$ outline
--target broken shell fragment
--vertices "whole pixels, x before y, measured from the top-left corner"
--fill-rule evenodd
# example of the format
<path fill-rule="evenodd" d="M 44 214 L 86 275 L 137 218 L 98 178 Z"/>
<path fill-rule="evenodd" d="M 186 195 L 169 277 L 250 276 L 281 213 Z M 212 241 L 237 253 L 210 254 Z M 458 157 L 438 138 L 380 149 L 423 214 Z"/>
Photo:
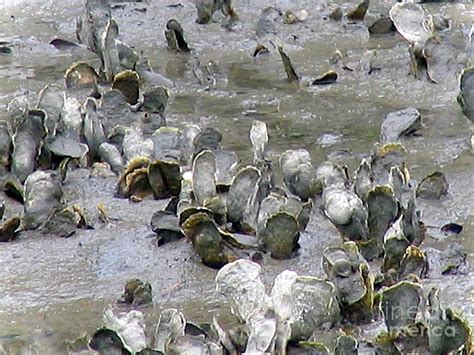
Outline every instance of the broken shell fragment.
<path fill-rule="evenodd" d="M 21 221 L 19 217 L 14 217 L 7 220 L 0 225 L 0 242 L 7 242 L 13 240 L 19 227 L 20 227 Z"/>
<path fill-rule="evenodd" d="M 167 309 L 162 311 L 160 315 L 155 335 L 154 349 L 158 350 L 164 354 L 168 349 L 169 344 L 174 340 L 184 336 L 185 332 L 186 321 L 182 313 L 175 309 Z"/>
<path fill-rule="evenodd" d="M 311 85 L 315 86 L 318 85 L 327 85 L 332 84 L 336 82 L 338 78 L 338 75 L 336 71 L 332 70 L 330 70 L 322 75 L 322 76 L 316 78 L 312 81 Z"/>
<path fill-rule="evenodd" d="M 264 159 L 264 155 L 268 141 L 268 133 L 266 124 L 262 121 L 254 120 L 250 131 L 250 139 L 252 146 L 254 154 L 254 163 L 260 160 Z"/>
<path fill-rule="evenodd" d="M 116 21 L 111 17 L 108 21 L 104 31 L 100 36 L 100 52 L 98 53 L 101 58 L 102 62 L 102 72 L 105 77 L 105 80 L 109 82 L 113 80 L 116 75 L 121 71 L 119 52 L 117 44 L 117 38 L 119 31 L 118 25 Z"/>
<path fill-rule="evenodd" d="M 152 288 L 149 282 L 144 283 L 138 279 L 127 280 L 124 287 L 123 302 L 131 304 L 134 306 L 138 306 L 147 304 L 152 303 Z"/>
<path fill-rule="evenodd" d="M 350 20 L 357 20 L 362 21 L 364 18 L 368 9 L 370 1 L 368 0 L 363 0 L 356 8 L 352 10 L 347 13 L 347 19 Z"/>
<path fill-rule="evenodd" d="M 299 78 L 292 64 L 290 59 L 286 53 L 283 50 L 282 46 L 278 46 L 278 50 L 282 60 L 287 77 L 287 78 L 290 83 L 293 82 L 299 82 Z"/>
<path fill-rule="evenodd" d="M 460 105 L 465 116 L 472 122 L 474 122 L 474 67 L 471 67 L 464 69 L 461 75 L 459 88 L 460 92 L 457 98 L 457 100 Z"/>
<path fill-rule="evenodd" d="M 427 73 L 430 80 L 435 83 L 448 83 L 457 80 L 460 74 L 466 65 L 458 59 L 458 51 L 445 40 L 441 40 L 438 36 L 433 36 L 427 39 L 423 47 L 423 56 L 425 57 L 427 66 Z"/>
<path fill-rule="evenodd" d="M 445 176 L 442 172 L 436 172 L 431 174 L 423 179 L 419 184 L 416 190 L 416 196 L 421 198 L 428 199 L 440 199 L 442 196 L 447 194 L 449 186 L 448 182 Z"/>
<path fill-rule="evenodd" d="M 102 143 L 106 142 L 106 136 L 104 131 L 104 127 L 100 116 L 97 111 L 97 101 L 93 98 L 88 98 L 84 106 L 85 114 L 83 126 L 83 133 L 86 141 L 89 147 L 89 150 L 93 159 L 98 158 L 99 156 L 99 148 Z"/>
<path fill-rule="evenodd" d="M 124 166 L 121 153 L 115 145 L 105 142 L 99 146 L 99 155 L 102 161 L 107 162 L 110 166 L 113 172 L 118 175 L 122 173 L 124 169 Z"/>
<path fill-rule="evenodd" d="M 165 35 L 169 49 L 179 52 L 186 52 L 184 53 L 190 52 L 188 45 L 184 38 L 184 32 L 182 27 L 178 21 L 174 19 L 172 19 L 167 22 L 166 26 Z"/>
<path fill-rule="evenodd" d="M 396 29 L 390 17 L 386 16 L 382 16 L 374 21 L 368 28 L 370 34 L 374 35 L 381 34 L 387 34 L 392 32 L 396 30 Z"/>
<path fill-rule="evenodd" d="M 58 210 L 54 211 L 49 217 L 45 224 L 41 228 L 41 233 L 51 235 L 58 237 L 68 238 L 76 232 L 78 228 L 91 228 L 87 222 L 86 217 L 82 208 L 78 205 L 72 205 L 65 208 Z"/>
<path fill-rule="evenodd" d="M 420 127 L 422 122 L 420 112 L 414 108 L 408 108 L 398 111 L 389 113 L 384 120 L 381 127 L 380 141 L 383 143 L 397 142 L 400 137 L 412 134 L 417 131 Z"/>
<path fill-rule="evenodd" d="M 152 231 L 157 234 L 158 240 L 158 245 L 160 246 L 166 243 L 175 241 L 180 239 L 184 237 L 181 230 L 179 223 L 179 218 L 174 214 L 170 212 L 164 211 L 158 211 L 153 214 L 150 222 Z"/>
<path fill-rule="evenodd" d="M 133 71 L 129 70 L 125 70 L 116 74 L 113 79 L 112 89 L 115 89 L 121 92 L 125 97 L 127 101 L 130 105 L 134 105 L 138 102 L 139 94 L 139 77 L 137 73 Z"/>

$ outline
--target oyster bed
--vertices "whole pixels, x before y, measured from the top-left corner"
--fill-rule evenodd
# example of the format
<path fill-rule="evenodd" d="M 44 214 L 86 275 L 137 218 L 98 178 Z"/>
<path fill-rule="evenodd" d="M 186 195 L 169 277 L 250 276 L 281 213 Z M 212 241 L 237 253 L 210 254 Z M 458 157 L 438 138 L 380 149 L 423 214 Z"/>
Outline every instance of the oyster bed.
<path fill-rule="evenodd" d="M 288 149 L 308 149 L 315 167 L 327 159 L 348 165 L 352 171 L 378 140 L 383 119 L 388 113 L 410 107 L 417 108 L 424 119 L 418 135 L 403 139 L 412 178 L 417 181 L 439 169 L 446 174 L 449 184 L 448 194 L 439 200 L 417 200 L 417 206 L 431 235 L 443 238 L 438 228 L 454 221 L 464 226 L 462 234 L 437 240 L 429 236 L 422 245 L 442 250 L 454 242 L 462 243 L 468 253 L 468 262 L 473 260 L 474 210 L 474 158 L 467 148 L 469 124 L 455 100 L 459 89 L 457 81 L 437 84 L 417 80 L 408 75 L 410 59 L 406 43 L 396 33 L 370 37 L 364 26 L 321 20 L 324 5 L 306 1 L 279 1 L 280 8 L 309 11 L 309 20 L 300 24 L 278 26 L 278 35 L 300 76 L 313 78 L 334 68 L 339 74 L 336 85 L 303 88 L 288 84 L 280 57 L 275 50 L 270 56 L 256 59 L 251 57 L 256 45 L 255 30 L 261 9 L 274 3 L 269 1 L 239 1 L 234 4 L 243 28 L 228 33 L 219 23 L 195 24 L 196 11 L 193 3 L 168 1 L 142 3 L 116 3 L 112 13 L 120 28 L 119 38 L 147 56 L 155 69 L 175 82 L 165 113 L 168 125 L 181 127 L 185 123 L 195 123 L 202 127 L 214 127 L 222 133 L 224 148 L 236 151 L 243 167 L 252 161 L 249 133 L 254 119 L 267 123 L 270 138 L 267 150 L 276 165 L 281 154 Z M 74 340 L 101 327 L 103 311 L 111 304 L 125 312 L 129 306 L 117 304 L 127 279 L 140 278 L 153 286 L 153 305 L 141 308 L 153 332 L 161 310 L 172 307 L 180 309 L 189 321 L 209 322 L 215 314 L 225 318 L 229 312 L 225 299 L 215 291 L 216 271 L 203 265 L 190 244 L 183 239 L 157 247 L 155 234 L 148 228 L 153 213 L 165 207 L 167 200 L 146 199 L 138 203 L 114 197 L 117 177 L 90 177 L 86 168 L 69 172 L 63 186 L 65 200 L 81 206 L 94 222 L 99 220 L 98 204 L 107 206 L 109 223 L 90 230 L 79 230 L 70 238 L 58 238 L 34 232 L 24 232 L 13 242 L 0 244 L 1 285 L 0 316 L 0 344 L 14 352 L 24 348 L 39 353 L 65 353 L 65 339 Z M 11 43 L 12 55 L 0 55 L 1 94 L 0 99 L 0 117 L 7 114 L 7 103 L 22 93 L 33 99 L 46 84 L 55 83 L 62 85 L 64 72 L 74 61 L 81 60 L 97 66 L 97 57 L 82 48 L 58 50 L 47 43 L 57 37 L 75 41 L 75 18 L 82 12 L 82 2 L 65 5 L 58 2 L 16 1 L 1 5 L 2 40 Z M 295 258 L 284 260 L 265 258 L 262 270 L 265 285 L 270 288 L 276 275 L 287 269 L 302 275 L 325 277 L 321 265 L 323 249 L 341 244 L 339 233 L 319 209 L 313 207 L 310 220 L 299 241 L 301 247 Z M 186 39 L 203 63 L 211 59 L 221 63 L 228 82 L 217 83 L 215 89 L 207 90 L 197 82 L 187 61 L 180 55 L 167 51 L 164 31 L 166 22 L 175 17 L 183 26 Z M 463 274 L 423 278 L 423 286 L 439 286 L 442 302 L 462 312 L 474 324 L 472 266 Z M 350 59 L 356 62 L 366 57 L 366 50 L 376 50 L 375 66 L 382 68 L 369 75 L 362 71 L 348 72 L 330 63 L 329 59 L 336 49 L 347 50 Z M 423 4 L 426 11 L 444 14 L 457 24 L 468 23 L 474 16 L 473 4 L 461 3 Z M 378 2 L 370 5 L 369 15 L 388 12 L 392 4 Z M 18 213 L 24 207 L 3 195 L 7 203 L 7 217 Z M 373 335 L 380 326 L 380 322 L 364 326 L 365 336 Z M 344 11 L 358 4 L 339 2 Z"/>

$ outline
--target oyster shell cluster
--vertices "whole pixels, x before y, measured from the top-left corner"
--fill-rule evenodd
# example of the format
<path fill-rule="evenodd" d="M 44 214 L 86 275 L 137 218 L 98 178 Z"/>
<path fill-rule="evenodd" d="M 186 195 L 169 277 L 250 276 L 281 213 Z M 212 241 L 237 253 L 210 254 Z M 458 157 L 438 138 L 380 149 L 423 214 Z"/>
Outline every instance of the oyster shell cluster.
<path fill-rule="evenodd" d="M 424 292 L 421 282 L 440 258 L 456 260 L 456 268 L 465 263 L 466 255 L 456 248 L 441 257 L 432 251 L 426 253 L 422 246 L 426 230 L 416 206 L 417 198 L 438 199 L 448 193 L 449 183 L 442 172 L 434 172 L 417 184 L 410 177 L 403 141 L 422 127 L 422 115 L 414 107 L 388 113 L 381 127 L 380 140 L 352 174 L 347 167 L 328 161 L 315 166 L 307 149 L 289 149 L 276 159 L 268 153 L 269 133 L 265 122 L 254 120 L 249 128 L 249 139 L 253 153 L 253 163 L 242 167 L 236 153 L 226 149 L 221 133 L 214 128 L 186 124 L 179 128 L 166 125 L 165 112 L 174 84 L 153 70 L 146 59 L 118 39 L 119 26 L 111 14 L 110 4 L 104 0 L 88 0 L 77 27 L 77 38 L 101 60 L 98 71 L 86 62 L 73 63 L 66 71 L 63 86 L 47 84 L 34 104 L 19 96 L 9 104 L 10 120 L 0 122 L 0 164 L 6 193 L 23 203 L 23 213 L 4 219 L 5 203 L 0 206 L 0 241 L 10 241 L 23 230 L 38 230 L 50 235 L 69 237 L 79 228 L 92 228 L 82 207 L 63 200 L 62 186 L 70 170 L 79 167 L 104 169 L 117 178 L 115 196 L 138 203 L 144 199 L 168 199 L 167 208 L 155 212 L 149 224 L 161 245 L 185 239 L 204 265 L 217 269 L 216 290 L 229 300 L 238 325 L 228 329 L 216 319 L 204 326 L 192 324 L 176 309 L 163 310 L 157 326 L 154 345 L 147 343 L 142 314 L 135 310 L 118 317 L 109 310 L 104 314 L 105 327 L 95 332 L 88 342 L 89 348 L 99 352 L 195 354 L 284 353 L 293 346 L 306 353 L 330 353 L 327 347 L 318 342 L 314 332 L 352 322 L 365 324 L 383 317 L 387 332 L 379 335 L 371 344 L 378 353 L 400 354 L 413 352 L 442 354 L 471 351 L 471 330 L 461 315 L 440 305 L 437 289 Z M 474 120 L 473 68 L 468 68 L 452 46 L 439 34 L 435 19 L 415 3 L 397 3 L 368 29 L 373 35 L 397 31 L 409 44 L 412 75 L 438 83 L 460 76 L 458 101 L 466 118 Z M 277 275 L 270 293 L 262 279 L 262 266 L 251 260 L 290 259 L 298 255 L 300 237 L 309 223 L 311 212 L 319 207 L 341 236 L 341 243 L 324 249 L 321 263 L 325 278 L 299 274 L 287 270 Z M 213 60 L 203 66 L 186 40 L 183 28 L 177 20 L 171 19 L 166 23 L 165 36 L 169 49 L 177 55 L 189 55 L 193 73 L 201 84 L 210 88 L 227 82 L 226 73 Z M 257 23 L 257 35 L 261 40 L 254 53 L 255 57 L 269 53 L 269 38 L 275 35 L 275 21 L 288 25 L 306 21 L 307 11 L 295 13 L 268 6 Z M 240 19 L 229 0 L 196 0 L 198 23 L 207 24 L 219 10 L 229 19 L 230 29 Z M 129 279 L 125 287 L 124 302 L 137 306 L 152 302 L 151 284 Z M 358 353 L 359 340 L 346 332 L 336 338 L 334 354 Z M 304 83 L 281 45 L 276 45 L 290 83 Z M 370 2 L 365 0 L 344 16 L 350 23 L 364 20 Z M 337 83 L 338 71 L 331 70 L 308 81 L 309 86 Z M 339 21 L 343 16 L 342 9 L 331 9 L 329 19 Z M 105 209 L 98 205 L 104 223 L 109 223 Z M 339 50 L 333 62 L 344 61 L 343 54 Z M 369 63 L 365 71 L 369 74 L 376 68 Z M 282 185 L 274 183 L 281 174 Z M 343 70 L 354 70 L 343 63 Z"/>

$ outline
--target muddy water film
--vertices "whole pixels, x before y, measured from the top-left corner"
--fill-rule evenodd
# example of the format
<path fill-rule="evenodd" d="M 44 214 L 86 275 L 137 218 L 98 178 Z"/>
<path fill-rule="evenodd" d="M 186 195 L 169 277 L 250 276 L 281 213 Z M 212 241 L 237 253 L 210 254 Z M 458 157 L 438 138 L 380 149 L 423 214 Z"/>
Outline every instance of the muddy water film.
<path fill-rule="evenodd" d="M 349 166 L 351 174 L 362 159 L 368 155 L 379 138 L 381 124 L 388 113 L 412 107 L 421 113 L 422 125 L 415 135 L 403 138 L 411 177 L 415 183 L 436 171 L 443 171 L 449 183 L 449 192 L 438 200 L 418 199 L 417 205 L 429 234 L 421 247 L 442 250 L 455 243 L 464 246 L 471 266 L 474 257 L 474 158 L 470 145 L 471 124 L 463 114 L 456 100 L 459 90 L 458 76 L 435 83 L 409 76 L 410 56 L 407 42 L 395 31 L 381 35 L 371 35 L 366 27 L 380 14 L 387 15 L 395 1 L 371 1 L 365 21 L 332 21 L 328 16 L 337 4 L 344 13 L 356 6 L 357 2 L 294 1 L 238 0 L 233 2 L 240 21 L 229 31 L 222 27 L 223 15 L 204 25 L 196 23 L 196 9 L 193 2 L 186 0 L 149 0 L 142 2 L 112 2 L 112 15 L 119 27 L 119 39 L 149 59 L 153 69 L 173 82 L 165 115 L 168 126 L 183 127 L 187 122 L 221 131 L 223 147 L 236 152 L 242 166 L 253 163 L 249 135 L 252 121 L 257 119 L 266 123 L 269 135 L 268 154 L 277 168 L 279 156 L 286 150 L 304 148 L 310 152 L 314 167 L 328 159 Z M 190 244 L 185 239 L 157 246 L 156 237 L 149 227 L 153 213 L 165 207 L 168 200 L 145 199 L 138 203 L 114 197 L 117 176 L 91 177 L 88 169 L 69 170 L 63 185 L 63 200 L 81 205 L 95 229 L 80 229 L 68 238 L 59 238 L 33 231 L 22 232 L 14 241 L 0 244 L 0 350 L 7 354 L 67 354 L 67 343 L 91 333 L 102 325 L 102 314 L 111 304 L 114 309 L 128 311 L 130 306 L 118 304 L 126 279 L 137 278 L 151 283 L 153 291 L 153 304 L 139 308 L 145 315 L 150 337 L 162 309 L 173 307 L 180 309 L 188 320 L 207 323 L 216 315 L 225 318 L 229 313 L 225 299 L 216 292 L 214 281 L 217 271 L 203 265 Z M 48 43 L 55 38 L 76 42 L 76 18 L 83 12 L 83 1 L 0 0 L 0 47 L 7 48 L 0 55 L 0 119 L 7 119 L 7 105 L 13 98 L 23 95 L 34 103 L 40 90 L 47 84 L 56 83 L 63 86 L 65 70 L 75 61 L 83 61 L 99 68 L 98 57 L 82 46 L 56 48 Z M 321 263 L 323 249 L 340 243 L 339 231 L 327 220 L 316 200 L 309 223 L 299 242 L 301 247 L 293 259 L 276 260 L 266 255 L 261 263 L 266 286 L 270 289 L 275 276 L 285 270 L 325 278 Z M 431 276 L 422 280 L 423 287 L 437 286 L 443 303 L 463 312 L 473 327 L 474 270 L 468 265 L 456 274 Z M 469 1 L 422 3 L 426 13 L 449 18 L 450 40 L 456 48 L 465 48 L 474 18 L 474 5 Z M 189 55 L 168 51 L 164 32 L 167 20 L 176 18 L 183 27 L 186 40 L 202 64 L 214 60 L 221 68 L 210 85 L 199 83 L 194 74 Z M 304 22 L 288 25 L 278 18 L 274 23 L 275 33 L 262 38 L 255 35 L 262 8 L 276 4 L 284 12 L 306 10 L 309 16 Z M 309 87 L 288 82 L 275 44 L 282 44 L 303 82 L 334 69 L 338 75 L 336 84 Z M 2 193 L 0 199 L 7 202 L 5 218 L 21 213 L 24 206 Z M 446 236 L 438 230 L 448 222 L 463 225 L 462 233 Z M 336 50 L 346 53 L 348 70 L 330 60 Z M 375 322 L 363 327 L 361 338 L 371 338 L 381 323 Z M 252 57 L 255 47 L 263 42 L 270 48 L 269 56 Z M 104 205 L 108 212 L 108 224 L 100 221 L 97 205 Z M 459 55 L 469 61 L 469 48 Z M 334 338 L 328 336 L 328 346 Z"/>

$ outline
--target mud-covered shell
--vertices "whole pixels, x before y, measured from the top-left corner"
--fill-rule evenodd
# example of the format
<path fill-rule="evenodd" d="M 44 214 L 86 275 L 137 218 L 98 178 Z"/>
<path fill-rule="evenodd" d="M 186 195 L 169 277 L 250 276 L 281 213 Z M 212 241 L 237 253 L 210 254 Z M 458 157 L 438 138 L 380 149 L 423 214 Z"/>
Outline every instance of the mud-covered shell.
<path fill-rule="evenodd" d="M 157 235 L 158 239 L 158 245 L 162 245 L 169 242 L 172 242 L 179 239 L 184 238 L 179 223 L 179 218 L 173 213 L 166 211 L 158 211 L 153 214 L 150 222 L 151 228 Z"/>
<path fill-rule="evenodd" d="M 440 305 L 438 289 L 432 288 L 428 294 L 429 312 L 430 316 L 428 322 L 430 330 L 429 335 L 429 342 L 430 352 L 434 354 L 446 354 L 459 351 L 459 349 L 466 353 L 472 353 L 472 330 L 466 318 L 449 308 L 443 309 Z"/>
<path fill-rule="evenodd" d="M 235 176 L 237 171 L 239 159 L 237 155 L 234 151 L 220 149 L 214 152 L 216 159 L 216 187 L 219 192 L 223 192 L 227 191 L 230 187 Z"/>
<path fill-rule="evenodd" d="M 427 269 L 427 260 L 425 252 L 416 246 L 410 245 L 406 250 L 404 255 L 400 262 L 399 277 L 402 278 L 406 277 L 408 275 L 415 275 L 421 278 L 425 276 Z"/>
<path fill-rule="evenodd" d="M 284 212 L 278 212 L 267 219 L 264 230 L 258 236 L 260 245 L 262 245 L 263 249 L 269 252 L 274 259 L 287 259 L 293 257 L 298 246 L 298 242 L 300 234 L 297 220 L 294 216 Z"/>
<path fill-rule="evenodd" d="M 78 228 L 90 228 L 88 223 L 84 212 L 81 206 L 77 205 L 71 205 L 59 210 L 54 211 L 53 215 L 50 215 L 43 227 L 42 225 L 41 232 L 44 234 L 52 235 L 58 237 L 63 237 L 67 238 L 74 234 Z"/>
<path fill-rule="evenodd" d="M 399 270 L 401 261 L 410 243 L 404 235 L 402 228 L 402 216 L 386 231 L 384 238 L 383 246 L 384 250 L 384 256 L 383 263 L 381 267 L 381 272 L 386 272 L 390 270 L 390 269 Z"/>
<path fill-rule="evenodd" d="M 395 3 L 389 11 L 389 15 L 399 33 L 409 42 L 423 45 L 427 39 L 431 36 L 433 30 L 431 21 L 421 6 L 415 3 Z"/>
<path fill-rule="evenodd" d="M 448 194 L 449 185 L 445 175 L 441 172 L 434 172 L 426 177 L 421 181 L 417 187 L 416 192 L 416 196 L 421 198 L 428 199 L 440 199 L 444 195 Z"/>
<path fill-rule="evenodd" d="M 122 148 L 123 154 L 125 161 L 129 162 L 134 159 L 138 157 L 147 157 L 151 159 L 154 155 L 154 144 L 153 140 L 149 138 L 145 138 L 142 130 L 136 127 L 132 127 L 130 128 L 125 128 L 123 137 L 122 142 Z"/>
<path fill-rule="evenodd" d="M 465 116 L 472 122 L 474 122 L 474 66 L 464 69 L 460 77 L 460 81 L 459 88 L 460 92 L 457 98 L 457 100 L 460 105 Z"/>
<path fill-rule="evenodd" d="M 179 195 L 181 188 L 182 175 L 179 163 L 173 160 L 157 160 L 149 165 L 148 174 L 149 181 L 154 193 L 155 197 L 159 199 Z"/>
<path fill-rule="evenodd" d="M 21 221 L 20 217 L 13 217 L 1 223 L 0 228 L 0 242 L 7 242 L 12 240 L 15 236 L 16 232 L 20 226 L 21 222 Z"/>
<path fill-rule="evenodd" d="M 166 159 L 172 157 L 176 158 L 180 158 L 182 154 L 180 150 L 181 146 L 183 132 L 179 129 L 175 127 L 164 126 L 160 128 L 154 132 L 151 138 L 154 144 L 154 154 L 157 159 Z"/>
<path fill-rule="evenodd" d="M 333 284 L 324 280 L 309 276 L 298 276 L 291 287 L 291 293 L 294 304 L 293 312 L 293 322 L 291 325 L 291 340 L 298 341 L 307 339 L 312 335 L 313 331 L 326 325 L 336 323 L 340 313 L 340 309 L 337 300 L 337 292 Z"/>
<path fill-rule="evenodd" d="M 224 254 L 222 238 L 217 227 L 212 219 L 205 213 L 196 213 L 187 218 L 182 225 L 182 229 L 187 239 L 192 241 L 193 246 L 202 260 L 203 264 L 213 268 L 220 268 L 228 262 L 227 256 Z"/>
<path fill-rule="evenodd" d="M 403 281 L 382 291 L 381 308 L 384 316 L 384 320 L 388 330 L 389 331 L 402 329 L 415 323 L 419 314 L 423 314 L 424 310 L 425 299 L 423 289 L 419 284 L 412 283 L 412 282 Z"/>
<path fill-rule="evenodd" d="M 383 34 L 387 34 L 392 32 L 396 30 L 392 20 L 387 16 L 381 16 L 371 23 L 369 27 L 368 26 L 369 33 L 374 35 Z"/>
<path fill-rule="evenodd" d="M 216 159 L 215 154 L 208 150 L 204 150 L 195 157 L 193 164 L 192 175 L 193 193 L 198 205 L 203 205 L 205 199 L 216 196 Z"/>
<path fill-rule="evenodd" d="M 382 144 L 376 143 L 372 154 L 371 165 L 376 185 L 377 184 L 389 184 L 389 178 L 391 167 L 398 166 L 403 172 L 404 168 L 405 159 L 407 152 L 403 145 L 399 143 L 392 143 Z"/>
<path fill-rule="evenodd" d="M 30 174 L 35 170 L 37 161 L 43 144 L 43 140 L 47 133 L 45 125 L 47 114 L 41 110 L 30 110 L 22 119 L 18 126 L 16 127 L 15 132 L 12 138 L 13 147 L 11 168 L 13 173 L 23 182 L 27 177 Z"/>
<path fill-rule="evenodd" d="M 194 152 L 196 157 L 201 151 L 206 150 L 215 151 L 221 148 L 220 143 L 222 140 L 222 134 L 216 129 L 211 127 L 207 127 L 199 132 L 194 138 L 193 142 L 194 148 Z"/>

